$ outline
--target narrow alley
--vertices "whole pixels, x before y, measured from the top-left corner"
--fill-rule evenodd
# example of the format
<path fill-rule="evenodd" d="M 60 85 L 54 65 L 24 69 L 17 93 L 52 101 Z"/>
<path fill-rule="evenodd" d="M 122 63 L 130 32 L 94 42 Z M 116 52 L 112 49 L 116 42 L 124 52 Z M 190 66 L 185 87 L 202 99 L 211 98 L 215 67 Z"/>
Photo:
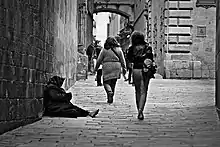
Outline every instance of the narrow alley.
<path fill-rule="evenodd" d="M 220 143 L 220 127 L 216 112 L 214 105 L 215 91 L 215 80 L 183 80 L 161 79 L 153 79 L 150 84 L 148 100 L 145 111 L 145 118 L 142 122 L 138 120 L 134 100 L 134 87 L 125 83 L 122 78 L 117 85 L 116 97 L 113 104 L 110 105 L 106 103 L 105 93 L 102 87 L 96 87 L 94 76 L 89 76 L 87 81 L 80 80 L 70 89 L 74 96 L 73 103 L 90 110 L 99 108 L 100 112 L 96 118 L 80 118 L 76 119 L 68 118 L 56 118 L 44 117 L 38 122 L 24 126 L 8 132 L 0 136 L 0 147 L 71 147 L 75 146 L 84 147 L 94 147 L 98 146 L 105 147 L 112 146 L 135 147 L 218 147 Z"/>

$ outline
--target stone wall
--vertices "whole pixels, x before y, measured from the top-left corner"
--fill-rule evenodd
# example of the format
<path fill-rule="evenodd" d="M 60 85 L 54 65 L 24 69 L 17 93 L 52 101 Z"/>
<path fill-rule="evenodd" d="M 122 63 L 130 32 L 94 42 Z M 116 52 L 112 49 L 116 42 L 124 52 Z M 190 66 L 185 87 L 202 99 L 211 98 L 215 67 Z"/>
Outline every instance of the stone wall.
<path fill-rule="evenodd" d="M 200 65 L 199 70 L 201 69 L 201 78 L 215 78 L 215 54 L 216 30 L 216 8 L 214 7 L 206 9 L 204 8 L 199 7 L 195 7 L 196 5 L 196 0 L 193 0 L 192 22 L 193 23 L 192 32 L 192 39 L 193 43 L 190 51 L 196 60 L 200 61 L 201 63 L 201 67 Z M 204 32 L 204 36 L 200 34 L 199 33 L 199 29 L 200 31 L 201 27 L 206 29 L 206 32 Z"/>
<path fill-rule="evenodd" d="M 44 85 L 52 75 L 59 75 L 67 78 L 66 86 L 67 88 L 73 84 L 76 78 L 77 36 L 76 11 L 77 13 L 77 1 L 67 0 L 66 1 L 60 0 L 22 0 L 1 0 L 0 3 L 0 79 L 0 105 L 1 109 L 0 116 L 0 133 L 4 132 L 17 127 L 37 120 L 42 117 L 43 108 L 42 97 Z"/>
<path fill-rule="evenodd" d="M 216 57 L 215 55 L 216 59 L 216 80 L 215 87 L 216 85 L 215 92 L 216 90 L 215 99 L 215 104 L 218 114 L 220 120 L 220 1 L 217 1 L 216 6 L 217 4 L 216 13 Z"/>
<path fill-rule="evenodd" d="M 53 54 L 54 52 L 53 61 L 53 74 L 59 75 L 66 78 L 66 82 L 65 87 L 68 88 L 73 85 L 76 80 L 77 57 L 78 38 L 78 34 L 77 27 L 78 29 L 77 19 L 77 8 L 78 1 L 76 0 L 64 0 L 66 1 L 60 0 L 51 0 L 54 2 L 54 6 L 51 6 L 52 10 L 54 8 L 54 14 L 53 11 L 52 12 L 46 14 L 48 14 L 52 13 L 51 17 L 54 28 L 51 33 L 54 37 L 54 42 L 53 40 L 52 44 L 54 48 Z"/>
<path fill-rule="evenodd" d="M 148 5 L 149 8 L 151 8 L 149 12 L 149 19 L 148 17 L 149 25 L 149 30 L 150 34 L 148 34 L 148 39 L 152 46 L 155 58 L 155 61 L 157 65 L 157 73 L 164 75 L 164 56 L 166 48 L 165 47 L 165 21 L 164 23 L 165 17 L 164 11 L 165 9 L 165 5 L 164 0 L 159 0 L 155 1 L 153 0 L 149 0 Z"/>
<path fill-rule="evenodd" d="M 146 18 L 144 17 L 146 5 L 146 1 L 144 0 L 134 0 L 134 21 L 133 26 L 134 24 L 134 30 L 141 31 L 141 32 L 145 32 L 146 28 L 145 21 Z"/>
<path fill-rule="evenodd" d="M 165 67 L 165 77 L 168 78 L 215 78 L 215 69 L 214 67 L 215 63 L 214 59 L 215 51 L 215 8 L 208 8 L 210 9 L 200 8 L 196 7 L 196 0 L 175 0 L 171 1 L 165 1 L 167 9 L 165 15 L 166 18 L 170 18 L 165 20 L 166 23 L 165 34 L 170 36 L 166 39 L 169 43 L 168 49 L 166 53 L 164 65 Z"/>

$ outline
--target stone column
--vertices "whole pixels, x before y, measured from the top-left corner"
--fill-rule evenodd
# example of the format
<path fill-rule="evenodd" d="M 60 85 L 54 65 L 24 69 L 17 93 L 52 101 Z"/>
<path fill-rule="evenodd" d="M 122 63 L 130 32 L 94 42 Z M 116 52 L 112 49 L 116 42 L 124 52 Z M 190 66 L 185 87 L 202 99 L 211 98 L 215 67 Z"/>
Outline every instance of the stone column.
<path fill-rule="evenodd" d="M 220 65 L 220 42 L 219 44 L 220 40 L 220 1 L 216 1 L 216 108 L 220 119 L 220 67 L 219 69 Z"/>

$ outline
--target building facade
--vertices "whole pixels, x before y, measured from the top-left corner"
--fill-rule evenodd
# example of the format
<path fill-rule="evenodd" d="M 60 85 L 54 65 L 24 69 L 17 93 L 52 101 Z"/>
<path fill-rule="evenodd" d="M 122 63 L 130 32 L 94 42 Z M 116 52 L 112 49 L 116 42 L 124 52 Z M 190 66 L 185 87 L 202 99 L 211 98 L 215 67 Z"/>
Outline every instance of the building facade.
<path fill-rule="evenodd" d="M 162 75 L 165 78 L 185 78 L 189 79 L 194 78 L 194 79 L 201 78 L 215 78 L 215 40 L 216 30 L 215 26 L 216 22 L 215 13 L 216 13 L 216 9 L 212 7 L 207 9 L 196 6 L 197 0 L 156 0 L 158 1 L 150 0 L 139 0 L 134 2 L 134 21 L 130 23 L 132 23 L 134 30 L 136 30 L 144 32 L 146 36 L 146 41 L 148 41 L 153 48 L 154 56 L 156 63 L 158 66 L 158 73 Z M 129 38 L 122 37 L 122 43 L 125 48 L 127 48 L 129 43 Z M 121 29 L 121 34 L 123 34 L 125 29 Z"/>

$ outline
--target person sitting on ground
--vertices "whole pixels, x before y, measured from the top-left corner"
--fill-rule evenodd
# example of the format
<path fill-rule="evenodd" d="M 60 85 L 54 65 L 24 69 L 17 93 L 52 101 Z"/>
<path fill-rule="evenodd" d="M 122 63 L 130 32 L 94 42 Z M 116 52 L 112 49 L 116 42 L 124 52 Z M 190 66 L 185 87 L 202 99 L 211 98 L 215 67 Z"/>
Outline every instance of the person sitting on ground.
<path fill-rule="evenodd" d="M 45 109 L 44 116 L 61 117 L 69 117 L 73 118 L 82 117 L 88 117 L 86 116 L 94 117 L 98 114 L 99 110 L 99 109 L 96 110 L 91 112 L 78 107 L 78 106 L 73 105 L 70 101 L 72 99 L 72 95 L 69 91 L 69 93 L 66 93 L 64 89 L 62 88 L 61 87 L 65 79 L 66 78 L 64 78 L 57 76 L 52 76 L 54 77 L 50 78 L 48 82 L 44 91 L 44 107 Z"/>

